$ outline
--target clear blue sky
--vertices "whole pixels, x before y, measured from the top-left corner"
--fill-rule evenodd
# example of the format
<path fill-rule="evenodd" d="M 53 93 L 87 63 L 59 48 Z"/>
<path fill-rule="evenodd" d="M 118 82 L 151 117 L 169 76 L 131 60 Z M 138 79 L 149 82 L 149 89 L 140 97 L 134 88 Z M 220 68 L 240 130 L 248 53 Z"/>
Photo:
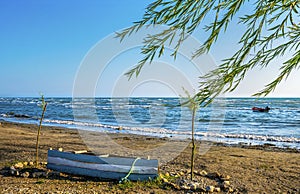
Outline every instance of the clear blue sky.
<path fill-rule="evenodd" d="M 0 96 L 38 96 L 40 91 L 47 96 L 72 96 L 73 83 L 78 68 L 85 55 L 97 42 L 112 33 L 129 26 L 135 21 L 139 20 L 144 12 L 144 8 L 152 1 L 136 0 L 91 0 L 87 1 L 77 0 L 28 0 L 24 1 L 18 0 L 2 0 L 0 3 L 0 64 L 1 68 L 0 81 Z M 237 92 L 233 93 L 234 96 L 248 96 L 261 89 L 263 85 L 272 79 L 277 73 L 273 68 L 266 71 L 255 71 L 250 74 Z M 221 60 L 226 54 L 232 53 L 232 49 L 237 48 L 229 31 L 211 53 L 217 62 Z M 285 84 L 281 84 L 273 96 L 300 96 L 299 87 L 297 86 L 300 82 L 295 73 Z M 200 30 L 193 35 L 201 40 Z M 236 32 L 233 28 L 231 32 Z"/>

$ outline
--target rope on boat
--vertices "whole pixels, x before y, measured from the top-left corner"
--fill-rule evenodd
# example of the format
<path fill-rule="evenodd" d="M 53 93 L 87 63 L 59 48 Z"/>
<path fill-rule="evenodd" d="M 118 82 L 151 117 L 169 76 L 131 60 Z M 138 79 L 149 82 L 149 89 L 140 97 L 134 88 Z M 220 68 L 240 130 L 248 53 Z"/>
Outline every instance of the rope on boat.
<path fill-rule="evenodd" d="M 142 158 L 137 157 L 132 164 L 130 169 L 127 175 L 118 182 L 121 183 L 129 180 L 128 179 L 128 178 L 131 174 L 134 168 L 135 163 L 140 159 Z"/>

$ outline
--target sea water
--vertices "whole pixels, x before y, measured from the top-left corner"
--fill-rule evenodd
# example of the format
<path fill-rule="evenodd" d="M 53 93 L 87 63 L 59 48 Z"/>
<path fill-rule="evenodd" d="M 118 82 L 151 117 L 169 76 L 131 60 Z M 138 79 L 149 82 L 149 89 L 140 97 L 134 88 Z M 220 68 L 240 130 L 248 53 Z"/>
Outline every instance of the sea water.
<path fill-rule="evenodd" d="M 163 137 L 188 139 L 191 135 L 191 123 L 192 115 L 189 106 L 179 106 L 186 100 L 177 98 L 79 98 L 75 99 L 69 98 L 45 98 L 48 104 L 43 125 L 89 130 L 112 133 L 123 133 L 149 135 Z M 251 98 L 218 98 L 210 106 L 198 109 L 195 121 L 195 138 L 203 140 L 209 140 L 233 144 L 241 143 L 252 144 L 261 144 L 270 143 L 280 147 L 287 147 L 300 149 L 300 98 L 265 98 L 261 99 Z M 37 124 L 41 114 L 40 102 L 39 98 L 3 98 L 0 98 L 0 120 L 23 123 Z M 250 109 L 254 106 L 263 107 L 269 106 L 271 109 L 268 113 L 264 112 L 254 112 Z"/>

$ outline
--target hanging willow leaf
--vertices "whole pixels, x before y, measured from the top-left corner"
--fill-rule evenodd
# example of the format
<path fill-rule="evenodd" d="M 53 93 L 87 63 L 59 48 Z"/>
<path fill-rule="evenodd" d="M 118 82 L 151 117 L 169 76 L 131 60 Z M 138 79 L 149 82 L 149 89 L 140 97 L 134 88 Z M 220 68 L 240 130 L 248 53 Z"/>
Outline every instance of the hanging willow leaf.
<path fill-rule="evenodd" d="M 300 1 L 292 0 L 274 0 L 270 1 L 260 0 L 255 1 L 237 0 L 156 0 L 147 7 L 143 18 L 132 26 L 116 34 L 121 40 L 137 31 L 143 26 L 161 24 L 167 25 L 168 29 L 145 38 L 143 50 L 144 57 L 137 66 L 132 69 L 126 74 L 131 78 L 134 73 L 137 77 L 143 66 L 157 57 L 161 57 L 167 44 L 169 46 L 176 40 L 173 53 L 170 55 L 176 59 L 177 52 L 185 38 L 185 34 L 192 34 L 199 26 L 209 33 L 202 46 L 194 53 L 193 57 L 198 57 L 203 54 L 209 52 L 212 47 L 222 32 L 226 33 L 227 28 L 234 18 L 238 18 L 238 25 L 245 29 L 238 42 L 239 48 L 233 55 L 223 60 L 223 63 L 216 69 L 199 78 L 199 91 L 195 96 L 203 106 L 208 105 L 216 97 L 221 93 L 234 91 L 247 74 L 248 70 L 258 67 L 264 68 L 276 61 L 278 56 L 284 56 L 287 52 L 293 56 L 288 58 L 281 66 L 279 75 L 262 90 L 254 95 L 257 96 L 265 96 L 272 92 L 280 82 L 288 77 L 292 71 L 299 68 L 299 62 L 300 54 L 299 50 L 300 44 L 300 32 L 299 13 Z M 254 9 L 248 13 L 243 15 L 240 11 L 246 7 L 251 7 Z"/>

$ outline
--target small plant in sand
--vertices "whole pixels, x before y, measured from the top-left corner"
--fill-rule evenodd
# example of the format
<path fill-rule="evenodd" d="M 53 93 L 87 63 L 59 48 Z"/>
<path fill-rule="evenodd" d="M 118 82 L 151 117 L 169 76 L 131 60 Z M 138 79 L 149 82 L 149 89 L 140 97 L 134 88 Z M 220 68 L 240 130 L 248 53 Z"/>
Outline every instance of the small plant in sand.
<path fill-rule="evenodd" d="M 191 180 L 193 180 L 194 176 L 194 162 L 196 150 L 195 137 L 194 138 L 195 128 L 195 121 L 196 113 L 199 107 L 199 104 L 197 100 L 188 93 L 188 91 L 184 89 L 185 92 L 187 96 L 187 102 L 186 102 L 181 105 L 187 105 L 190 110 L 192 113 L 191 123 L 192 135 L 192 146 L 191 161 L 191 165 L 190 163 L 191 169 Z"/>
<path fill-rule="evenodd" d="M 39 160 L 38 155 L 39 139 L 40 133 L 42 126 L 42 120 L 43 122 L 45 112 L 47 107 L 47 102 L 45 100 L 43 95 L 41 95 L 41 102 L 40 106 L 42 110 L 42 114 L 40 119 L 39 121 L 39 125 L 37 133 L 36 148 L 36 167 L 38 167 Z"/>

